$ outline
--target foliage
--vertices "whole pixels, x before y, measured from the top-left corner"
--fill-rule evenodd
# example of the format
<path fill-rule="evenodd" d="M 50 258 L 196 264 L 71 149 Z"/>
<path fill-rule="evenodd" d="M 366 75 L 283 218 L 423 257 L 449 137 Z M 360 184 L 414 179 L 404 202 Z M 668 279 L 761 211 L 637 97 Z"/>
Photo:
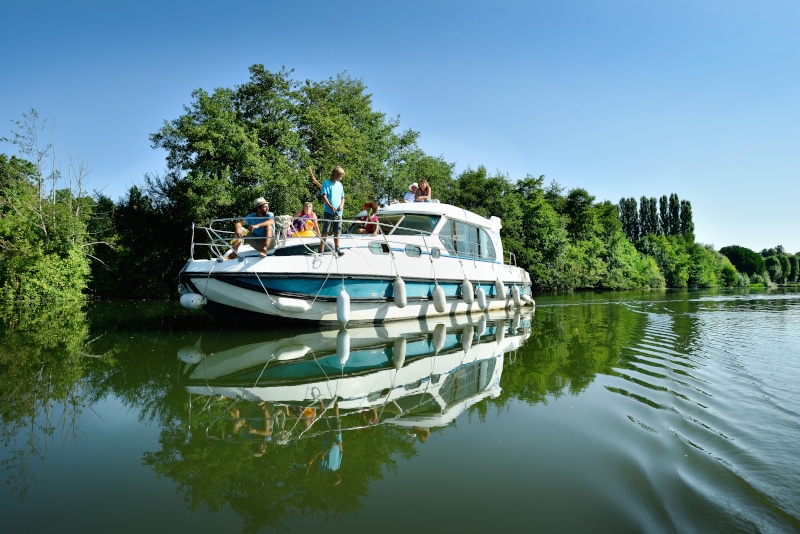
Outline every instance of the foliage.
<path fill-rule="evenodd" d="M 669 235 L 682 236 L 686 242 L 694 243 L 694 225 L 691 204 L 688 200 L 680 200 L 677 194 L 673 193 L 668 198 L 665 194 L 658 200 L 658 211 L 656 207 L 657 203 L 655 198 L 641 197 L 638 213 L 636 207 L 636 202 L 634 198 L 622 198 L 618 204 L 619 217 L 623 224 L 623 230 L 633 244 L 646 235 Z"/>
<path fill-rule="evenodd" d="M 436 168 L 437 162 L 421 156 L 416 146 L 417 132 L 394 133 L 399 123 L 372 109 L 371 95 L 366 93 L 363 83 L 343 75 L 321 82 L 299 82 L 290 78 L 291 71 L 268 72 L 262 65 L 252 65 L 248 82 L 232 89 L 217 89 L 211 95 L 200 88 L 193 93 L 193 101 L 184 115 L 167 123 L 151 137 L 152 145 L 168 151 L 167 161 L 175 188 L 165 200 L 172 203 L 183 201 L 190 221 L 204 222 L 213 217 L 233 217 L 250 208 L 253 197 L 263 196 L 270 200 L 272 210 L 278 213 L 294 213 L 303 199 L 311 198 L 318 192 L 309 179 L 309 167 L 314 168 L 323 180 L 336 164 L 346 169 L 345 186 L 347 192 L 346 216 L 356 214 L 365 200 L 388 198 L 401 189 L 399 180 L 407 177 L 406 165 L 415 170 Z"/>
<path fill-rule="evenodd" d="M 70 164 L 68 188 L 60 188 L 62 176 L 52 155 L 53 149 L 51 143 L 41 148 L 39 138 L 45 126 L 35 110 L 31 110 L 15 123 L 17 128 L 12 142 L 28 160 L 0 154 L 0 300 L 82 300 L 90 272 L 88 258 L 92 251 L 92 245 L 87 228 L 91 215 L 92 202 L 82 192 L 82 182 L 86 169 L 80 162 Z"/>
<path fill-rule="evenodd" d="M 682 239 L 677 236 L 649 235 L 640 239 L 636 244 L 636 248 L 642 253 L 652 257 L 655 261 L 664 277 L 667 287 L 674 288 L 688 288 L 689 277 L 690 256 Z"/>
<path fill-rule="evenodd" d="M 76 436 L 75 420 L 86 404 L 79 382 L 89 369 L 101 365 L 102 361 L 87 354 L 88 325 L 81 303 L 62 302 L 48 305 L 35 304 L 15 305 L 6 302 L 0 309 L 0 407 L 0 440 L 11 452 L 3 463 L 10 478 L 7 482 L 16 493 L 24 496 L 29 484 L 29 464 L 34 460 L 45 462 L 48 443 L 55 430 L 60 429 L 66 438 Z"/>
<path fill-rule="evenodd" d="M 766 265 L 763 257 L 759 254 L 747 248 L 736 245 L 732 245 L 721 248 L 719 252 L 728 258 L 733 266 L 740 272 L 749 276 L 752 280 L 754 275 L 760 275 L 766 271 Z"/>
<path fill-rule="evenodd" d="M 533 286 L 539 290 L 570 289 L 565 284 L 564 272 L 567 268 L 566 254 L 568 243 L 568 238 L 563 219 L 545 198 L 545 192 L 542 187 L 544 176 L 536 177 L 529 176 L 517 182 L 516 187 L 523 222 L 519 231 L 519 241 L 511 244 L 509 248 L 516 256 L 520 265 L 529 271 Z"/>

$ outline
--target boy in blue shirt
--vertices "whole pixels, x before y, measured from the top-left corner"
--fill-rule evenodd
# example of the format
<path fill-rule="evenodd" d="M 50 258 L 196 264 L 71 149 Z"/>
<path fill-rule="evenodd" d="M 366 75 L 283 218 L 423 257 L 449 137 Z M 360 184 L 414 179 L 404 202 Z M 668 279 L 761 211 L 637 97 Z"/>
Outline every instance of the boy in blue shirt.
<path fill-rule="evenodd" d="M 336 166 L 333 170 L 330 178 L 322 183 L 321 194 L 324 207 L 321 236 L 320 253 L 324 252 L 328 234 L 332 232 L 334 237 L 334 248 L 336 253 L 341 256 L 345 253 L 339 249 L 339 238 L 342 226 L 342 217 L 345 200 L 342 181 L 345 172 L 342 167 Z"/>

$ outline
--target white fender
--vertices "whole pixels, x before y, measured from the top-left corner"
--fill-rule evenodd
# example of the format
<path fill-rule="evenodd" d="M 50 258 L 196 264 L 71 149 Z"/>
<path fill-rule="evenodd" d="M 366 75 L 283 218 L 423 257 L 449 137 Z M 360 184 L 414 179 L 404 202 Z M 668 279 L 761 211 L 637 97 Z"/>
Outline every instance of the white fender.
<path fill-rule="evenodd" d="M 339 322 L 343 325 L 347 324 L 349 320 L 350 314 L 350 298 L 343 285 L 342 288 L 337 297 L 337 318 Z"/>
<path fill-rule="evenodd" d="M 505 329 L 506 327 L 505 320 L 499 320 L 496 322 L 495 337 L 496 341 L 499 347 L 503 343 L 505 336 Z"/>
<path fill-rule="evenodd" d="M 279 297 L 275 303 L 275 307 L 280 310 L 285 311 L 301 313 L 309 310 L 311 306 L 308 302 L 304 300 L 285 297 Z"/>
<path fill-rule="evenodd" d="M 462 298 L 466 304 L 471 304 L 474 302 L 474 288 L 471 282 L 465 277 L 462 282 L 461 286 L 461 290 Z"/>
<path fill-rule="evenodd" d="M 521 300 L 519 288 L 517 285 L 513 285 L 512 288 L 512 299 L 514 303 L 515 306 L 519 307 L 521 304 Z"/>
<path fill-rule="evenodd" d="M 433 298 L 434 306 L 437 312 L 442 313 L 446 310 L 446 299 L 444 291 L 442 287 L 437 283 L 434 288 L 433 293 Z"/>
<path fill-rule="evenodd" d="M 440 352 L 444 345 L 446 338 L 446 326 L 442 323 L 438 323 L 435 327 L 433 333 L 433 347 L 436 355 Z"/>
<path fill-rule="evenodd" d="M 476 292 L 477 301 L 478 305 L 481 310 L 487 310 L 488 304 L 486 294 L 483 288 L 479 287 Z"/>
<path fill-rule="evenodd" d="M 478 338 L 482 337 L 485 334 L 486 330 L 486 318 L 485 316 L 481 316 L 478 321 L 478 323 L 476 327 L 476 331 Z"/>
<path fill-rule="evenodd" d="M 394 340 L 392 361 L 395 369 L 399 370 L 403 366 L 405 359 L 407 342 L 405 338 L 401 337 Z"/>
<path fill-rule="evenodd" d="M 467 352 L 471 347 L 473 342 L 474 332 L 475 330 L 473 326 L 468 324 L 463 327 L 462 334 L 462 349 Z"/>
<path fill-rule="evenodd" d="M 284 361 L 302 358 L 312 349 L 304 344 L 294 344 L 276 348 L 274 355 L 278 361 Z"/>
<path fill-rule="evenodd" d="M 519 328 L 521 316 L 519 312 L 520 311 L 515 311 L 512 321 L 511 327 L 513 332 L 516 333 L 518 328 Z"/>
<path fill-rule="evenodd" d="M 406 288 L 404 280 L 398 275 L 395 279 L 393 285 L 393 292 L 395 305 L 399 308 L 405 307 L 407 302 L 406 292 Z"/>
<path fill-rule="evenodd" d="M 506 300 L 506 290 L 505 285 L 498 277 L 495 282 L 495 286 L 496 294 L 497 298 L 501 300 Z"/>
<path fill-rule="evenodd" d="M 350 356 L 350 333 L 345 329 L 343 329 L 338 332 L 337 337 L 337 356 L 340 364 L 343 368 Z"/>
<path fill-rule="evenodd" d="M 207 303 L 207 299 L 202 295 L 195 293 L 186 293 L 180 296 L 180 302 L 181 306 L 187 309 L 194 310 L 201 309 Z"/>
<path fill-rule="evenodd" d="M 206 356 L 204 352 L 199 348 L 194 345 L 193 346 L 189 346 L 179 349 L 177 356 L 179 360 L 185 363 L 190 364 L 196 364 L 203 360 Z"/>

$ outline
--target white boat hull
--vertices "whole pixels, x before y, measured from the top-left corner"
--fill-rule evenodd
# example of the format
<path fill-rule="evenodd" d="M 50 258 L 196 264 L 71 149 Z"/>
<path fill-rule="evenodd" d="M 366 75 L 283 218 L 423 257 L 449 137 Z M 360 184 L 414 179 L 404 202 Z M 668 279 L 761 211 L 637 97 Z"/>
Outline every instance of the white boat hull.
<path fill-rule="evenodd" d="M 345 253 L 340 256 L 330 251 L 319 253 L 319 240 L 304 238 L 284 240 L 265 257 L 261 257 L 252 249 L 244 244 L 235 259 L 225 259 L 224 251 L 218 251 L 214 258 L 189 260 L 180 275 L 182 302 L 203 303 L 208 312 L 222 319 L 259 321 L 265 318 L 275 318 L 305 324 L 360 324 L 483 312 L 533 304 L 529 274 L 521 268 L 482 257 L 466 257 L 456 254 L 434 233 L 423 235 L 342 235 L 340 248 Z M 438 209 L 455 210 L 452 206 L 432 204 Z M 497 241 L 493 246 L 502 253 L 498 229 Z M 471 214 L 478 221 L 488 221 Z"/>

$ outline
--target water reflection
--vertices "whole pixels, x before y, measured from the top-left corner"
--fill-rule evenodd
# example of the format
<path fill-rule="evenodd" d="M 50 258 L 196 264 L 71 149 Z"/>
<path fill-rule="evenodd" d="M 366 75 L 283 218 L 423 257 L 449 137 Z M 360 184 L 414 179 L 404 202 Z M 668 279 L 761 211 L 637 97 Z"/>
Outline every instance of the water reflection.
<path fill-rule="evenodd" d="M 493 314 L 429 323 L 414 322 L 345 330 L 285 331 L 231 329 L 181 316 L 150 303 L 24 308 L 0 315 L 0 462 L 4 468 L 3 530 L 36 531 L 29 518 L 44 508 L 56 509 L 69 530 L 99 531 L 108 526 L 138 532 L 156 524 L 194 532 L 341 529 L 353 532 L 375 529 L 489 530 L 501 516 L 506 530 L 530 530 L 532 517 L 541 531 L 586 531 L 603 524 L 606 531 L 791 531 L 800 529 L 797 493 L 800 482 L 795 450 L 800 438 L 797 353 L 800 348 L 800 295 L 646 295 L 614 293 L 595 301 L 582 297 L 541 297 L 534 315 Z M 151 512 L 145 517 L 131 517 L 130 500 L 127 495 Z M 464 514 L 470 505 L 498 513 Z M 399 505 L 414 513 L 396 514 Z"/>
<path fill-rule="evenodd" d="M 205 423 L 205 433 L 211 438 L 235 440 L 244 436 L 279 445 L 338 431 L 340 426 L 346 430 L 362 430 L 386 424 L 407 429 L 424 441 L 431 429 L 448 425 L 461 413 L 484 398 L 499 395 L 504 355 L 519 348 L 529 335 L 530 318 L 523 320 L 518 313 L 503 313 L 434 321 L 416 321 L 338 330 L 309 331 L 281 338 L 222 347 L 209 354 L 204 347 L 221 342 L 201 338 L 194 344 L 180 349 L 177 355 L 183 366 L 181 377 L 192 398 L 193 420 Z M 242 416 L 244 410 L 255 413 L 257 422 Z M 331 429 L 330 418 L 335 418 L 336 430 Z"/>
<path fill-rule="evenodd" d="M 300 331 L 278 338 L 272 335 L 206 332 L 193 343 L 177 350 L 181 381 L 189 396 L 188 433 L 164 431 L 161 451 L 146 455 L 146 462 L 185 489 L 193 507 L 232 507 L 245 521 L 245 528 L 280 527 L 293 517 L 312 515 L 330 517 L 357 513 L 371 482 L 396 469 L 398 460 L 416 455 L 416 448 L 454 422 L 459 415 L 499 392 L 505 356 L 518 349 L 530 334 L 530 317 L 510 312 L 433 321 L 419 321 L 337 330 Z M 269 497 L 269 511 L 263 508 L 264 497 Z"/>

